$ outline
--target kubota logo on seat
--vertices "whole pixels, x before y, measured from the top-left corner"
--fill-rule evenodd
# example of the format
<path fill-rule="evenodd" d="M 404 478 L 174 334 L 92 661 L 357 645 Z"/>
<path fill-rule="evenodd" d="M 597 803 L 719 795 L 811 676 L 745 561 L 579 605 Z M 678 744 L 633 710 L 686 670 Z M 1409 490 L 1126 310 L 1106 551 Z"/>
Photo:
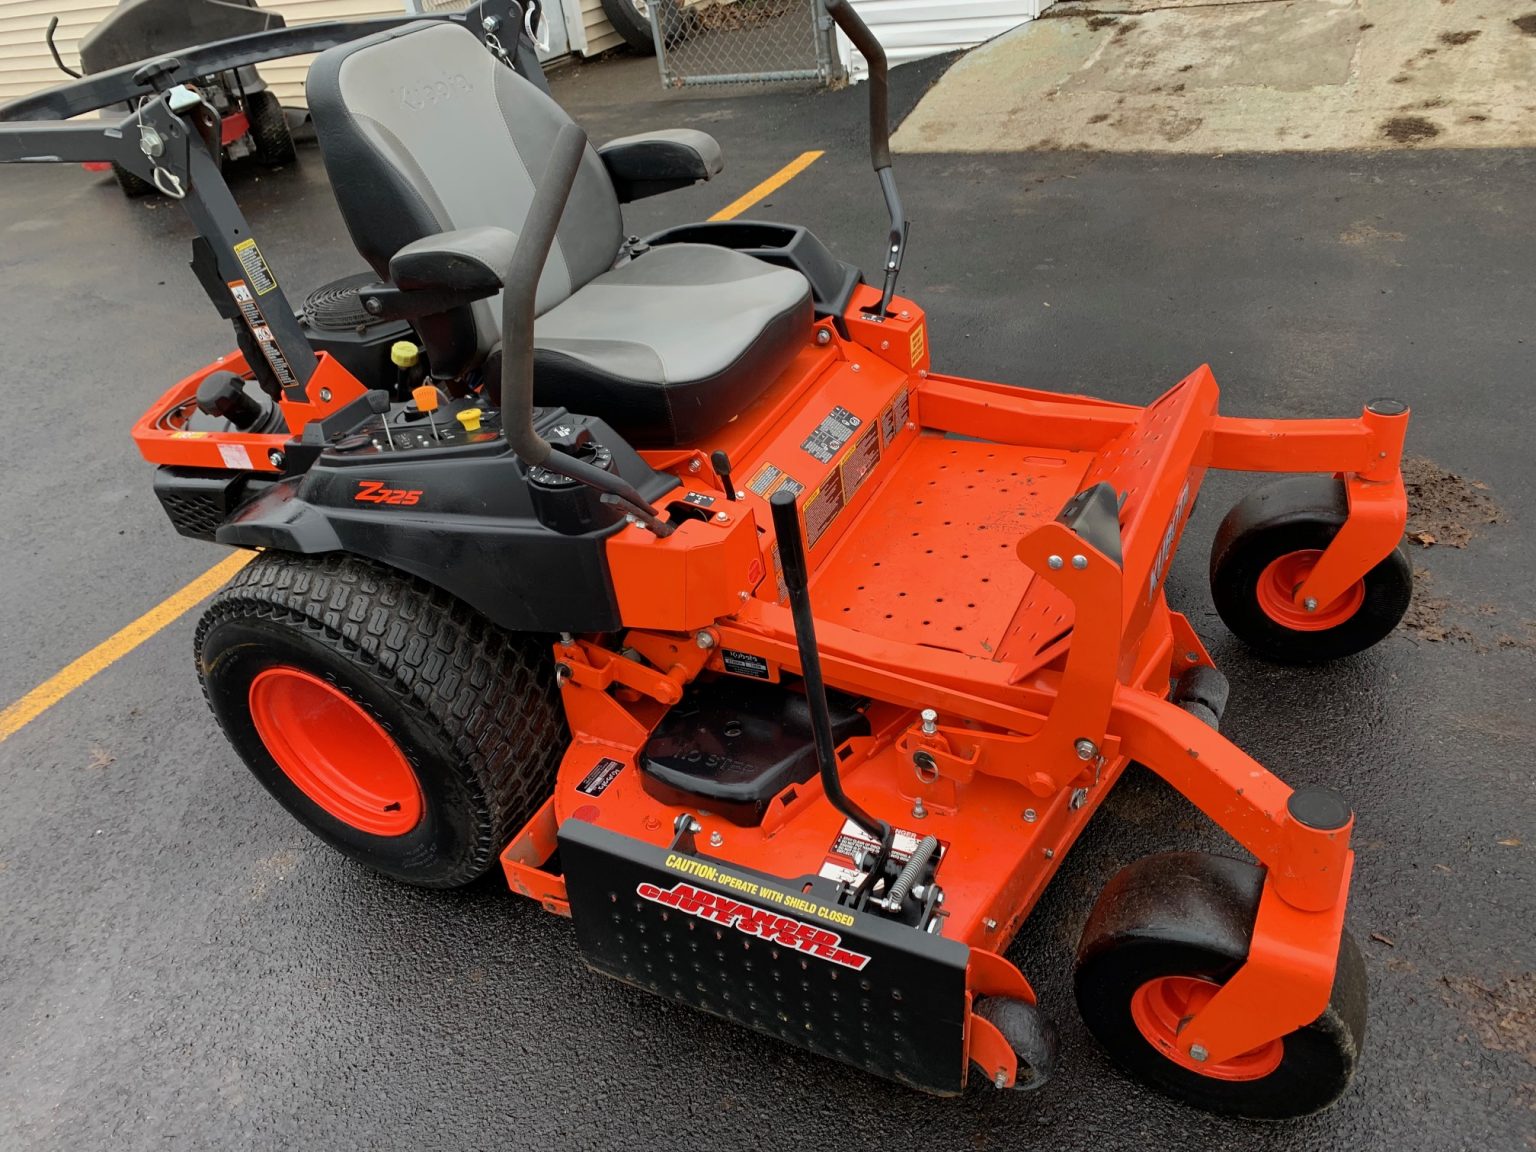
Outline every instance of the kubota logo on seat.
<path fill-rule="evenodd" d="M 841 947 L 841 938 L 838 934 L 795 919 L 732 900 L 726 897 L 682 883 L 675 884 L 671 889 L 662 889 L 653 883 L 640 883 L 636 893 L 645 899 L 741 932 L 854 970 L 863 970 L 871 957 Z"/>
<path fill-rule="evenodd" d="M 386 487 L 383 482 L 364 480 L 359 481 L 359 489 L 354 496 L 354 501 L 398 505 L 416 505 L 424 492 L 419 489 L 410 490 Z"/>

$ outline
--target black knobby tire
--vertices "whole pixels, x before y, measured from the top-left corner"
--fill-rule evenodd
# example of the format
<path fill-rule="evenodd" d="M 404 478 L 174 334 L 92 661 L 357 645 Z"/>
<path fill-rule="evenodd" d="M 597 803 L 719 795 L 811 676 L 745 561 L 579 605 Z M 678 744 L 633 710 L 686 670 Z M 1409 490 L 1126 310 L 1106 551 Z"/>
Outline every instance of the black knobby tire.
<path fill-rule="evenodd" d="M 296 818 L 328 844 L 380 873 L 417 886 L 444 888 L 467 884 L 490 870 L 500 850 L 548 798 L 569 736 L 557 691 L 550 645 L 544 638 L 506 634 L 444 592 L 410 576 L 358 558 L 338 555 L 305 557 L 267 551 L 242 570 L 214 598 L 196 629 L 195 652 L 206 699 L 231 743 L 256 777 Z M 276 666 L 298 668 L 339 689 L 383 728 L 407 760 L 422 794 L 422 818 L 405 834 L 384 836 L 364 832 L 317 804 L 284 773 L 264 744 L 251 715 L 250 684 L 261 671 Z"/>
<path fill-rule="evenodd" d="M 1210 586 L 1214 605 L 1227 627 L 1257 653 L 1280 664 L 1318 663 L 1349 656 L 1369 648 L 1389 635 L 1405 615 L 1412 595 L 1412 569 L 1401 546 L 1369 571 L 1350 600 L 1359 606 L 1335 624 L 1317 630 L 1290 626 L 1265 608 L 1261 586 L 1272 565 L 1286 556 L 1322 552 L 1335 537 L 1349 514 L 1344 484 L 1330 476 L 1304 475 L 1270 483 L 1239 502 L 1224 519 L 1213 542 L 1210 561 Z M 1328 618 L 1329 606 L 1323 606 L 1321 620 Z"/>
<path fill-rule="evenodd" d="M 1231 978 L 1246 958 L 1263 880 L 1263 870 L 1249 863 L 1197 852 L 1177 852 L 1148 857 L 1125 868 L 1106 885 L 1083 932 L 1076 961 L 1075 990 L 1080 1012 L 1090 1032 L 1119 1064 L 1143 1082 L 1179 1100 L 1213 1112 L 1267 1120 L 1287 1119 L 1326 1109 L 1345 1091 L 1355 1072 L 1365 1034 L 1367 995 L 1364 966 L 1357 946 L 1348 932 L 1343 935 L 1329 1005 L 1314 1022 L 1282 1038 L 1279 1064 L 1259 1079 L 1225 1080 L 1193 1071 L 1165 1055 L 1147 1039 L 1133 1017 L 1132 1001 L 1140 987 L 1159 977 L 1192 977 L 1219 984 Z"/>
<path fill-rule="evenodd" d="M 113 161 L 111 165 L 114 177 L 124 195 L 130 199 L 140 198 L 155 191 L 154 185 Z"/>
<path fill-rule="evenodd" d="M 257 160 L 266 166 L 278 166 L 294 162 L 297 156 L 296 149 L 284 112 L 276 95 L 269 88 L 256 92 L 248 93 L 245 98 L 246 112 Z"/>

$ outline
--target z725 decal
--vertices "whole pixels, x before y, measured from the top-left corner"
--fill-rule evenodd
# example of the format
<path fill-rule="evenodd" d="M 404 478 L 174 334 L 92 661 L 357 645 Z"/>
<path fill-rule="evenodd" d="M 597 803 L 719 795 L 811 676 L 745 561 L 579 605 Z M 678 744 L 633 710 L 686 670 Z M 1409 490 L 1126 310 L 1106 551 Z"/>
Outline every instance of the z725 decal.
<path fill-rule="evenodd" d="M 411 490 L 386 487 L 382 482 L 365 480 L 359 482 L 359 490 L 354 496 L 354 501 L 396 505 L 416 505 L 424 491 L 419 489 Z"/>

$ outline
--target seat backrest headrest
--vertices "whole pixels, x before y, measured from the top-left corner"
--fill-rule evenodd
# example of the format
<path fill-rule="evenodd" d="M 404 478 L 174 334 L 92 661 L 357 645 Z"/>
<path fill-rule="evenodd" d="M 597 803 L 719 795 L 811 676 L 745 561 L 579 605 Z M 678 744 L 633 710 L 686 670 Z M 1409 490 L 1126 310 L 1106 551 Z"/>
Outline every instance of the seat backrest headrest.
<path fill-rule="evenodd" d="M 359 252 L 381 278 L 387 281 L 389 260 L 403 245 L 444 230 L 491 225 L 519 232 L 558 131 L 570 119 L 556 103 L 493 56 L 462 24 L 426 20 L 332 48 L 313 61 L 307 83 L 308 102 L 329 177 L 348 230 Z M 538 286 L 538 312 L 546 311 L 613 264 L 624 236 L 618 200 L 601 159 L 588 147 Z M 499 337 L 499 307 L 493 300 L 417 323 L 437 376 L 453 375 L 475 364 Z"/>

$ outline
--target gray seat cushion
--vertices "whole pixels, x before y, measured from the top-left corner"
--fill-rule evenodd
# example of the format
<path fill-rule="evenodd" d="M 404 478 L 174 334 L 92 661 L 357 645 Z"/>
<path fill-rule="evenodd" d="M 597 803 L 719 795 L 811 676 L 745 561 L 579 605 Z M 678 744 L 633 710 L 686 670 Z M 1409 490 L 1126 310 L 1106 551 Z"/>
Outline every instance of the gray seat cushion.
<path fill-rule="evenodd" d="M 535 401 L 601 415 L 639 446 L 683 446 L 709 434 L 753 403 L 794 357 L 811 330 L 812 306 L 809 284 L 802 275 L 728 249 L 703 245 L 680 244 L 658 247 L 594 279 L 538 319 L 535 326 Z"/>

